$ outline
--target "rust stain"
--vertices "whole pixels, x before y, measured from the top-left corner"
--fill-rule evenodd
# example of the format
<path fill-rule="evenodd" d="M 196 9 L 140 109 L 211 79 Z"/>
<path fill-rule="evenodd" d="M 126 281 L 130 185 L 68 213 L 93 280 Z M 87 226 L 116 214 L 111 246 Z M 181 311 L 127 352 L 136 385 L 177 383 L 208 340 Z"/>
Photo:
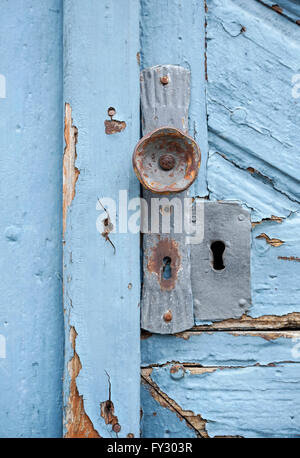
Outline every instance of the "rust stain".
<path fill-rule="evenodd" d="M 288 257 L 284 256 L 278 256 L 278 259 L 290 261 L 293 261 L 300 262 L 300 258 L 299 257 L 291 256 Z"/>
<path fill-rule="evenodd" d="M 192 411 L 188 410 L 184 410 L 172 399 L 164 392 L 162 392 L 158 386 L 151 378 L 151 370 L 147 369 L 142 369 L 142 383 L 147 384 L 149 387 L 150 393 L 154 400 L 156 400 L 161 406 L 170 410 L 176 414 L 181 421 L 184 419 L 188 427 L 195 430 L 198 437 L 207 438 L 209 437 L 206 428 L 206 420 Z"/>
<path fill-rule="evenodd" d="M 178 243 L 174 240 L 166 238 L 162 238 L 151 250 L 151 254 L 148 261 L 147 268 L 149 273 L 153 273 L 157 275 L 157 278 L 161 288 L 161 290 L 171 291 L 175 287 L 179 270 L 181 265 L 181 257 L 179 251 Z M 168 266 L 171 273 L 170 278 L 164 278 L 164 270 L 166 267 L 166 262 L 168 262 Z"/>
<path fill-rule="evenodd" d="M 122 121 L 110 119 L 111 120 L 106 120 L 104 121 L 105 127 L 105 133 L 108 135 L 110 135 L 121 132 L 126 129 L 126 122 L 124 121 Z"/>
<path fill-rule="evenodd" d="M 115 432 L 119 432 L 121 430 L 117 427 L 119 427 L 118 418 L 114 413 L 114 405 L 112 401 L 108 400 L 109 401 L 105 401 L 100 404 L 101 415 L 104 419 L 106 424 L 108 424 L 112 425 L 112 428 Z M 119 429 L 119 431 L 114 430 Z"/>
<path fill-rule="evenodd" d="M 104 418 L 105 422 L 106 425 L 110 425 L 112 426 L 112 430 L 116 433 L 120 432 L 121 428 L 117 417 L 114 412 L 114 405 L 111 399 L 111 383 L 109 375 L 107 373 L 109 388 L 109 395 L 108 400 L 100 403 L 100 413 L 102 418 Z"/>
<path fill-rule="evenodd" d="M 280 14 L 284 13 L 283 12 L 282 8 L 277 4 L 275 4 L 270 7 L 275 11 Z"/>
<path fill-rule="evenodd" d="M 199 148 L 193 138 L 187 135 L 179 129 L 171 127 L 163 127 L 154 130 L 145 135 L 138 143 L 135 148 L 132 159 L 134 171 L 142 185 L 147 189 L 155 193 L 166 194 L 180 192 L 186 189 L 193 183 L 197 176 L 201 161 L 201 153 Z M 175 164 L 172 170 L 172 176 L 176 176 L 172 182 L 167 184 L 162 181 L 162 175 L 157 174 L 159 161 L 159 155 L 166 154 L 172 154 L 175 160 Z M 154 153 L 154 151 L 160 151 L 160 153 Z"/>
<path fill-rule="evenodd" d="M 169 322 L 172 321 L 173 315 L 171 310 L 168 310 L 163 316 L 163 318 L 165 322 Z"/>
<path fill-rule="evenodd" d="M 68 371 L 71 378 L 70 385 L 70 394 L 66 414 L 66 418 L 67 422 L 66 427 L 67 431 L 65 435 L 66 438 L 99 438 L 101 437 L 94 427 L 88 415 L 85 413 L 84 406 L 83 396 L 79 395 L 78 388 L 77 389 L 76 379 L 82 367 L 79 356 L 76 351 L 76 340 L 77 334 L 75 328 L 71 326 L 70 331 L 70 340 L 74 353 L 72 358 L 68 364 Z"/>
<path fill-rule="evenodd" d="M 66 145 L 64 150 L 63 163 L 63 235 L 66 229 L 67 215 L 67 211 L 71 204 L 75 196 L 76 188 L 76 183 L 80 172 L 75 166 L 77 156 L 76 151 L 76 146 L 77 142 L 78 132 L 77 128 L 73 125 L 72 114 L 72 110 L 70 104 L 66 103 L 65 106 L 65 124 L 64 131 L 65 143 Z"/>
<path fill-rule="evenodd" d="M 279 239 L 273 238 L 269 238 L 269 236 L 264 233 L 262 233 L 255 238 L 260 239 L 265 239 L 266 242 L 274 247 L 278 247 L 285 243 L 285 242 Z"/>
<path fill-rule="evenodd" d="M 178 372 L 180 369 L 185 370 L 183 366 L 179 364 L 174 364 L 176 365 L 171 366 L 170 371 L 170 373 L 174 374 Z"/>
<path fill-rule="evenodd" d="M 163 85 L 167 85 L 169 83 L 169 79 L 167 75 L 165 75 L 161 77 L 160 80 L 161 84 Z"/>

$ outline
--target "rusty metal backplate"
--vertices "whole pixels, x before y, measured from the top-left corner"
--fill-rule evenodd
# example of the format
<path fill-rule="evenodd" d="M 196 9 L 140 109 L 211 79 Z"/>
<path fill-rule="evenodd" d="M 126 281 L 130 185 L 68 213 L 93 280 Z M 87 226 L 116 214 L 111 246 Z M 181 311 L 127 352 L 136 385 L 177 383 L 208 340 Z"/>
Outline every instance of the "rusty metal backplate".
<path fill-rule="evenodd" d="M 232 318 L 237 318 L 241 316 L 248 310 L 251 301 L 250 284 L 250 239 L 251 229 L 250 214 L 238 202 L 224 201 L 214 202 L 204 201 L 203 223 L 204 227 L 204 237 L 202 243 L 191 245 L 191 274 L 195 321 L 217 321 Z"/>
<path fill-rule="evenodd" d="M 190 182 L 184 178 L 185 173 L 180 167 L 182 156 L 190 159 L 192 155 L 188 148 L 195 148 L 194 141 L 187 136 L 188 122 L 188 112 L 190 97 L 190 71 L 182 67 L 171 65 L 161 65 L 146 69 L 141 72 L 141 101 L 142 127 L 144 138 L 141 143 L 147 148 L 140 152 L 138 144 L 136 152 L 141 153 L 148 168 L 143 174 L 143 197 L 146 202 L 149 213 L 149 230 L 143 234 L 143 280 L 141 304 L 141 327 L 151 332 L 163 334 L 173 334 L 191 328 L 194 324 L 192 291 L 190 273 L 190 246 L 185 243 L 186 238 L 184 233 L 177 231 L 175 221 L 172 215 L 169 231 L 165 231 L 161 222 L 157 231 L 152 229 L 155 213 L 151 212 L 152 203 L 166 197 L 164 193 L 168 190 L 168 199 L 172 200 L 175 196 L 183 203 L 187 190 L 174 195 L 174 187 L 172 183 L 183 175 L 183 182 Z M 169 154 L 175 157 L 176 178 L 168 175 L 166 170 L 152 172 L 151 168 L 160 161 L 160 146 L 164 146 L 164 156 Z M 152 150 L 147 146 L 154 146 L 147 143 L 153 133 L 163 134 L 164 141 L 162 145 L 159 137 L 154 138 L 159 150 Z M 160 215 L 167 213 L 171 216 L 171 207 L 165 203 L 160 204 Z M 156 181 L 157 173 L 161 173 L 165 186 L 151 185 L 151 181 Z M 195 167 L 190 167 L 194 179 L 198 166 L 198 160 Z M 138 177 L 141 173 L 140 164 L 134 162 L 134 167 L 139 169 Z M 165 158 L 167 167 L 169 162 L 169 158 Z M 178 150 L 173 149 L 177 144 Z M 171 147 L 165 149 L 165 145 Z M 180 185 L 184 189 L 186 185 Z"/>

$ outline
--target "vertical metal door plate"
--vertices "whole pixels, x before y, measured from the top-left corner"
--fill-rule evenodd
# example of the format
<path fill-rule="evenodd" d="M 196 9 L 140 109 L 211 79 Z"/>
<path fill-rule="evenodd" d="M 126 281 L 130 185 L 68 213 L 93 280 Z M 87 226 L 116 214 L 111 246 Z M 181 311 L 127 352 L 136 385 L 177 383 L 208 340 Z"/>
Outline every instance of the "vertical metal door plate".
<path fill-rule="evenodd" d="M 194 313 L 196 321 L 207 320 L 219 321 L 230 318 L 239 318 L 247 311 L 251 303 L 250 282 L 250 239 L 251 229 L 250 214 L 239 203 L 223 201 L 216 202 L 204 201 L 204 235 L 203 242 L 196 245 L 191 245 L 191 270 L 192 288 L 194 303 Z M 221 249 L 224 243 L 224 252 L 220 254 Z M 220 242 L 219 245 L 211 245 L 215 242 Z"/>
<path fill-rule="evenodd" d="M 185 234 L 176 232 L 172 218 L 170 233 L 164 233 L 161 229 L 157 232 L 151 230 L 143 235 L 143 282 L 141 308 L 141 327 L 151 332 L 163 334 L 171 334 L 191 328 L 194 324 L 193 301 L 190 273 L 190 248 L 185 242 Z M 185 142 L 194 141 L 186 136 L 188 124 L 188 113 L 190 93 L 190 72 L 186 69 L 178 66 L 166 65 L 146 69 L 141 72 L 141 103 L 143 136 L 154 130 L 163 127 L 164 134 L 172 134 L 173 128 L 181 130 L 180 137 L 185 138 Z M 163 195 L 164 187 L 156 183 L 156 194 L 150 191 L 151 186 L 145 186 L 145 174 L 142 183 L 147 189 L 143 189 L 143 197 L 146 201 L 150 210 L 153 199 L 167 198 L 171 201 L 175 196 L 182 201 L 186 195 L 186 190 L 176 195 L 172 193 L 167 196 Z M 136 169 L 143 170 L 138 165 L 138 154 L 146 155 L 151 166 L 151 154 L 144 150 L 140 151 L 138 145 L 135 162 Z M 161 202 L 161 212 L 167 211 L 168 204 Z M 170 278 L 164 274 L 167 267 L 170 272 Z M 153 213 L 148 219 L 152 228 Z M 155 159 L 155 148 L 152 152 Z M 148 140 L 144 137 L 143 144 Z M 150 170 L 146 175 L 150 176 Z"/>

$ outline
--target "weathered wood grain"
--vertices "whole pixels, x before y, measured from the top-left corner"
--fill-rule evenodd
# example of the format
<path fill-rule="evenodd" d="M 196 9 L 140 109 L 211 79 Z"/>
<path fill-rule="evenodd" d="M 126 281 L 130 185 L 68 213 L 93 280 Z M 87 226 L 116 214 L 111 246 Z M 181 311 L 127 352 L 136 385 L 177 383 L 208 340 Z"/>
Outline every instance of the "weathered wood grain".
<path fill-rule="evenodd" d="M 237 199 L 250 210 L 253 223 L 251 265 L 252 305 L 247 315 L 240 320 L 212 324 L 220 329 L 226 327 L 246 328 L 299 327 L 300 293 L 296 280 L 299 272 L 299 264 L 295 260 L 299 254 L 300 247 L 299 230 L 299 173 L 300 167 L 298 149 L 300 135 L 298 127 L 300 120 L 298 100 L 293 97 L 292 77 L 300 71 L 299 49 L 300 28 L 281 15 L 257 2 L 248 2 L 243 0 L 223 2 L 219 0 L 208 0 L 207 5 L 207 70 L 208 74 L 207 99 L 209 137 L 208 184 L 210 199 Z M 234 55 L 234 59 L 227 58 Z"/>
<path fill-rule="evenodd" d="M 245 331 L 215 332 L 187 331 L 176 336 L 163 336 L 155 335 L 143 340 L 141 344 L 142 350 L 142 367 L 158 364 L 161 365 L 170 362 L 176 362 L 192 364 L 200 364 L 203 366 L 238 366 L 258 364 L 266 365 L 274 362 L 278 363 L 286 361 L 297 361 L 299 355 L 297 351 L 292 350 L 300 337 L 300 331 L 283 331 L 279 332 L 269 331 Z"/>
<path fill-rule="evenodd" d="M 142 369 L 142 380 L 145 385 L 142 392 L 142 407 L 143 411 L 142 428 L 144 437 L 184 437 L 191 437 L 192 431 L 196 437 L 300 437 L 299 421 L 300 341 L 300 332 L 270 333 L 252 333 L 238 332 L 234 334 L 221 332 L 211 334 L 205 333 L 183 339 L 172 337 L 174 346 L 167 337 L 163 345 L 169 349 L 162 355 L 161 340 L 158 345 L 153 344 L 148 354 L 153 364 Z M 154 336 L 145 341 L 155 341 Z"/>

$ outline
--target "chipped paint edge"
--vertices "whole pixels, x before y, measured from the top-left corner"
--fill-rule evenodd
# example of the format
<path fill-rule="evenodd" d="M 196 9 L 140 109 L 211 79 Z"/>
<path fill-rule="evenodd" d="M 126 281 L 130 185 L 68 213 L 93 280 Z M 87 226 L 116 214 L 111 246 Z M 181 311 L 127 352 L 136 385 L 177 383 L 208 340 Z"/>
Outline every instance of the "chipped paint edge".
<path fill-rule="evenodd" d="M 76 190 L 76 185 L 80 172 L 75 165 L 76 159 L 77 157 L 76 148 L 78 133 L 77 127 L 73 125 L 72 113 L 72 109 L 69 103 L 65 103 L 65 125 L 64 130 L 65 146 L 63 158 L 63 235 L 65 234 L 67 223 L 67 216 L 68 210 L 75 196 Z"/>

